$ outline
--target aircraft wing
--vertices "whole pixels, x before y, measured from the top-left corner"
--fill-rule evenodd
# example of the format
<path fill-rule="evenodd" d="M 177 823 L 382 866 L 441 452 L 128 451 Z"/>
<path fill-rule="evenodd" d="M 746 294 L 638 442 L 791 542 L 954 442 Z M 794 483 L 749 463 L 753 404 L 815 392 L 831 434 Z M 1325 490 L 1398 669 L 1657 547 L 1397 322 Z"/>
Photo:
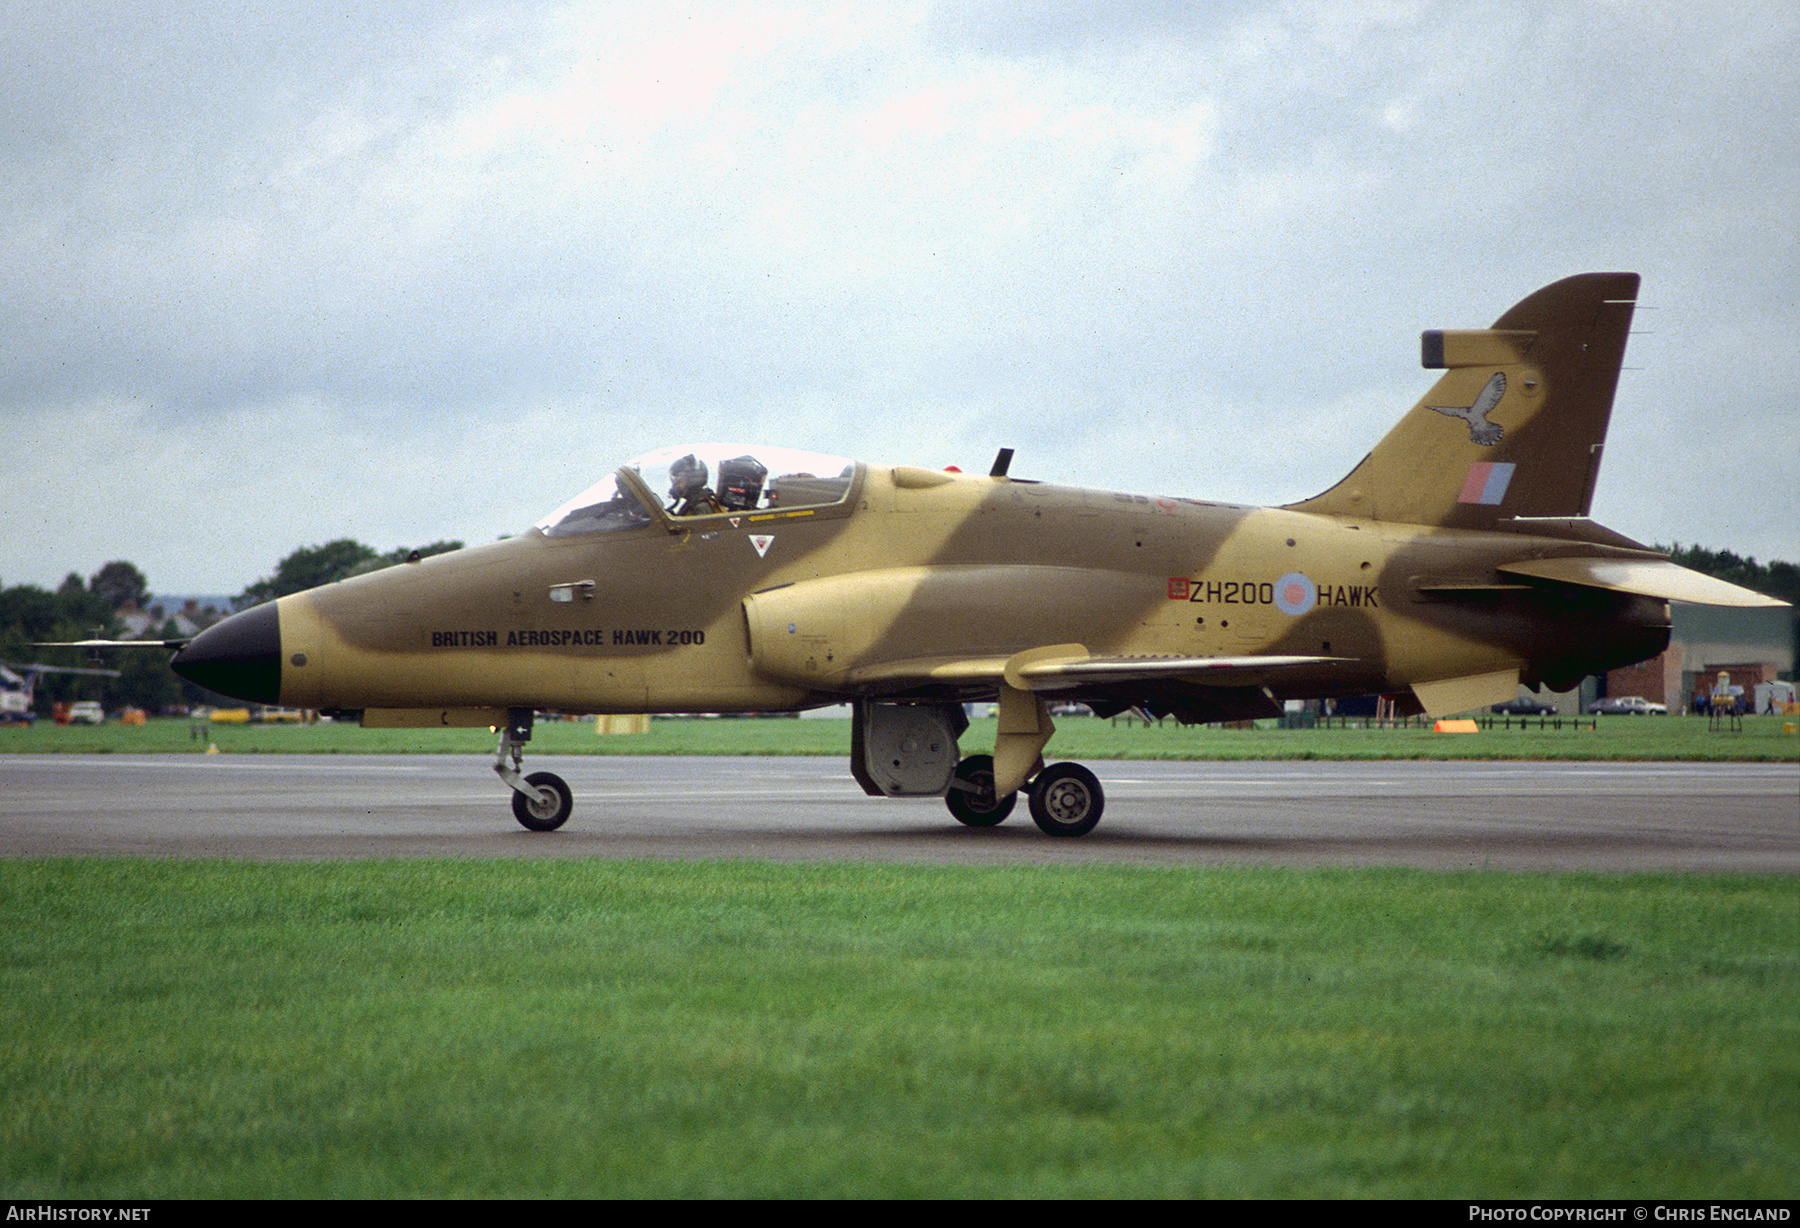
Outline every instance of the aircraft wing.
<path fill-rule="evenodd" d="M 1737 607 L 1780 607 L 1788 603 L 1683 567 L 1669 560 L 1580 557 L 1560 557 L 1522 561 L 1498 566 L 1497 570 L 1505 574 L 1698 604 Z"/>
<path fill-rule="evenodd" d="M 185 646 L 189 641 L 185 639 L 162 640 L 156 639 L 118 640 L 102 639 L 86 639 L 73 641 L 34 642 L 33 647 L 83 648 L 90 649 L 154 647 L 175 650 Z"/>
<path fill-rule="evenodd" d="M 28 674 L 55 673 L 69 673 L 87 675 L 116 677 L 120 675 L 118 670 L 95 668 L 69 667 L 34 663 L 30 664 L 16 664 L 0 662 L 0 668 L 7 668 Z"/>
<path fill-rule="evenodd" d="M 1342 658 L 1312 656 L 1152 657 L 1130 656 L 1041 656 L 1009 667 L 1007 681 L 1024 681 L 1026 690 L 1053 691 L 1091 685 L 1176 681 L 1215 686 L 1261 686 L 1287 672 L 1346 660 Z"/>
<path fill-rule="evenodd" d="M 855 686 L 875 688 L 949 686 L 1004 682 L 1020 690 L 1051 693 L 1122 684 L 1180 682 L 1217 687 L 1259 687 L 1289 672 L 1350 660 L 1346 658 L 1315 656 L 1098 656 L 1090 654 L 1082 645 L 1047 646 L 1006 657 L 936 658 L 880 663 L 852 671 L 848 680 Z"/>

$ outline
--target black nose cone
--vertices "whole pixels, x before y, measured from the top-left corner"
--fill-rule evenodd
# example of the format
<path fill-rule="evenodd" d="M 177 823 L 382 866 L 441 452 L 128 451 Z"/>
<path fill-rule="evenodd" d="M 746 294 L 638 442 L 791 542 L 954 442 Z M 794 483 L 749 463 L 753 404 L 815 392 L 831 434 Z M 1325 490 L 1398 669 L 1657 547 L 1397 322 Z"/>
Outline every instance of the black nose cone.
<path fill-rule="evenodd" d="M 274 705 L 279 703 L 281 674 L 279 616 L 276 602 L 268 602 L 229 617 L 200 633 L 173 657 L 170 664 L 177 674 L 207 689 L 247 701 Z"/>

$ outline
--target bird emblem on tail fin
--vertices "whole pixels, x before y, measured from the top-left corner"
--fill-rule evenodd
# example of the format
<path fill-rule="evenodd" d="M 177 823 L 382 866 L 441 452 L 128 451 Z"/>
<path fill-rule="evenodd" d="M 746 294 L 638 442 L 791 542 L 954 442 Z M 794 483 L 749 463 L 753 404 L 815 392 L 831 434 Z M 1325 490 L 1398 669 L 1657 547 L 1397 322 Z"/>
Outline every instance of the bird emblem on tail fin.
<path fill-rule="evenodd" d="M 1481 446 L 1491 446 L 1498 443 L 1503 433 L 1503 427 L 1488 421 L 1486 416 L 1499 402 L 1505 393 L 1506 379 L 1503 372 L 1495 372 L 1471 405 L 1467 407 L 1443 406 L 1428 406 L 1436 412 L 1447 416 L 1465 420 L 1469 426 L 1471 441 Z"/>

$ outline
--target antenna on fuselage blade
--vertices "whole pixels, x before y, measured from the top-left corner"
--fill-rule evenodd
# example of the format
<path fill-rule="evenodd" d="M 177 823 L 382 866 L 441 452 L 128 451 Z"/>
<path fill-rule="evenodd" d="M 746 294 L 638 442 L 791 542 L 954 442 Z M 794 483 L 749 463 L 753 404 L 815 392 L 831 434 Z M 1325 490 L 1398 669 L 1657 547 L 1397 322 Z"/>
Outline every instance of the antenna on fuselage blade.
<path fill-rule="evenodd" d="M 990 476 L 998 478 L 1006 476 L 1015 450 L 1011 448 L 1000 448 L 990 471 Z"/>

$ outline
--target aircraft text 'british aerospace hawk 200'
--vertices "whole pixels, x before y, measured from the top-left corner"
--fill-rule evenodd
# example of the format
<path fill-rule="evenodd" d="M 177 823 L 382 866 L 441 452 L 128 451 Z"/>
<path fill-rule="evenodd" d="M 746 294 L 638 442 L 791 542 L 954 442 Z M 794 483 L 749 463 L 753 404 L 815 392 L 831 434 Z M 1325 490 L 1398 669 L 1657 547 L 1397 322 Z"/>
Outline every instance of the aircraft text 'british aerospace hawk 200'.
<path fill-rule="evenodd" d="M 1567 689 L 1583 676 L 1654 656 L 1669 641 L 1669 600 L 1729 605 L 1782 604 L 1688 570 L 1587 518 L 1639 282 L 1634 273 L 1573 276 L 1528 296 L 1487 329 L 1424 333 L 1424 366 L 1444 372 L 1413 410 L 1338 484 L 1310 500 L 1271 509 L 1061 487 L 1010 478 L 1005 450 L 987 476 L 867 463 L 780 448 L 679 446 L 628 463 L 518 537 L 405 564 L 293 595 L 235 614 L 178 648 L 174 670 L 205 687 L 250 701 L 359 714 L 364 726 L 493 726 L 516 819 L 536 831 L 558 828 L 572 810 L 568 785 L 553 773 L 521 771 L 535 713 L 766 713 L 851 702 L 853 776 L 873 796 L 941 796 L 961 823 L 985 827 L 1006 819 L 1020 790 L 1045 833 L 1080 836 L 1101 817 L 1102 786 L 1077 763 L 1043 764 L 1052 704 L 1079 701 L 1102 716 L 1136 708 L 1194 723 L 1279 715 L 1286 700 L 1386 693 L 1410 711 L 1441 715 L 1515 697 L 1519 683 Z M 993 753 L 960 753 L 966 702 L 998 702 Z"/>

